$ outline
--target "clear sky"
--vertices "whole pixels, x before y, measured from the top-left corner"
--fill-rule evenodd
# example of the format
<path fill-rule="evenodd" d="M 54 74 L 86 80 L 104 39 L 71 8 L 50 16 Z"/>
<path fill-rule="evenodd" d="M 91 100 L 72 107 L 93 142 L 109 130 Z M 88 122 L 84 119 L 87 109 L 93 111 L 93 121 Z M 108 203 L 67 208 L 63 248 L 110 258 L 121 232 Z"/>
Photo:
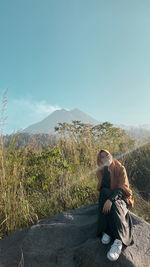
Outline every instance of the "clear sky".
<path fill-rule="evenodd" d="M 71 109 L 78 108 L 101 122 L 108 121 L 115 124 L 135 125 L 150 124 L 150 4 L 149 0 L 44 0 L 0 0 L 0 97 L 2 109 L 2 97 L 7 87 L 7 103 L 5 109 L 5 117 L 7 116 L 4 128 L 4 133 L 10 133 L 19 129 L 24 128 L 45 118 L 53 111 L 60 108 Z"/>

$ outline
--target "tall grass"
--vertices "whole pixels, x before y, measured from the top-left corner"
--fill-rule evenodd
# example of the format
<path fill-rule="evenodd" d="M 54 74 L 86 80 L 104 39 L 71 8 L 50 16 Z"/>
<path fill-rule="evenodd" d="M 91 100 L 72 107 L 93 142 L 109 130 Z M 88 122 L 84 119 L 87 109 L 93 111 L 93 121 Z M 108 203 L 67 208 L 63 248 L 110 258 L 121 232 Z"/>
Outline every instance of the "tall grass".
<path fill-rule="evenodd" d="M 35 215 L 33 209 L 30 205 L 27 199 L 26 193 L 24 189 L 23 182 L 23 176 L 24 178 L 23 172 L 24 170 L 22 164 L 22 159 L 16 151 L 12 152 L 13 144 L 13 137 L 10 142 L 8 151 L 4 145 L 3 137 L 4 123 L 4 114 L 5 108 L 7 101 L 6 97 L 7 89 L 3 95 L 2 103 L 1 116 L 1 125 L 0 148 L 0 204 L 0 237 L 2 237 L 6 234 L 8 234 L 13 231 L 19 228 L 28 225 L 31 221 L 33 224 L 33 218 Z"/>

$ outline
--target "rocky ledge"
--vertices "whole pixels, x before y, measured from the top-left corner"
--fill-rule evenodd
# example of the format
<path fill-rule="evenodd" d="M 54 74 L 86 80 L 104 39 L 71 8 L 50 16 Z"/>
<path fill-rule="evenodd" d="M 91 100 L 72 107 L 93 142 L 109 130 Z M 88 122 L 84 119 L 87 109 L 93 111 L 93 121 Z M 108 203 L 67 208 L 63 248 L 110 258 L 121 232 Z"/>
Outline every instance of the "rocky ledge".
<path fill-rule="evenodd" d="M 133 220 L 134 232 L 134 244 L 124 249 L 116 262 L 111 262 L 107 259 L 106 255 L 112 243 L 105 245 L 101 244 L 100 240 L 96 236 L 98 205 L 97 203 L 73 210 L 69 210 L 41 221 L 39 223 L 27 228 L 22 229 L 14 232 L 0 241 L 0 267 L 56 267 L 105 267 L 109 266 L 122 267 L 150 267 L 150 224 L 149 224 L 137 216 L 130 212 Z"/>

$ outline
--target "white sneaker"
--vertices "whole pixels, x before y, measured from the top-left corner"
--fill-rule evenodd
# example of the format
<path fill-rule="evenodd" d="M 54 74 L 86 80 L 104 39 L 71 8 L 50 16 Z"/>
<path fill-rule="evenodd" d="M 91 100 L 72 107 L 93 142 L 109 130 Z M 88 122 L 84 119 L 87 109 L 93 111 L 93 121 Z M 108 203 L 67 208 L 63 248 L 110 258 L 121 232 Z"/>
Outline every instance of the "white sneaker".
<path fill-rule="evenodd" d="M 107 258 L 112 261 L 114 261 L 118 259 L 120 254 L 121 254 L 122 246 L 122 241 L 118 239 L 115 239 L 114 243 L 112 244 L 111 248 L 108 252 L 107 254 Z"/>
<path fill-rule="evenodd" d="M 101 242 L 104 244 L 108 244 L 110 242 L 111 238 L 108 234 L 104 233 L 102 237 Z"/>

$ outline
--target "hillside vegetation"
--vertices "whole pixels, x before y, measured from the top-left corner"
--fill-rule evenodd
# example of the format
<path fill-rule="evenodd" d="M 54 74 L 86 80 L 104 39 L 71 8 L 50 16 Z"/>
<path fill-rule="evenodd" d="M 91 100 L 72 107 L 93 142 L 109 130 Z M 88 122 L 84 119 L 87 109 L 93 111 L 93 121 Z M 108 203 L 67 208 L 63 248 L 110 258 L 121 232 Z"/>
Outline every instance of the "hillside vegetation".
<path fill-rule="evenodd" d="M 69 209 L 73 209 L 97 202 L 98 198 L 96 171 L 97 165 L 97 154 L 101 148 L 105 148 L 126 167 L 129 180 L 135 199 L 135 206 L 132 211 L 150 223 L 150 144 L 148 140 L 146 144 L 139 144 L 138 148 L 134 141 L 126 134 L 124 130 L 114 127 L 111 123 L 107 122 L 94 126 L 88 124 L 84 124 L 79 121 L 72 121 L 72 124 L 65 123 L 61 123 L 54 129 L 58 134 L 57 138 L 44 135 L 32 136 L 14 134 L 9 141 L 5 142 L 4 136 L 1 135 L 0 152 L 0 234 L 1 238 L 13 231 L 37 222 L 42 219 Z M 44 140 L 43 146 L 41 140 Z"/>

